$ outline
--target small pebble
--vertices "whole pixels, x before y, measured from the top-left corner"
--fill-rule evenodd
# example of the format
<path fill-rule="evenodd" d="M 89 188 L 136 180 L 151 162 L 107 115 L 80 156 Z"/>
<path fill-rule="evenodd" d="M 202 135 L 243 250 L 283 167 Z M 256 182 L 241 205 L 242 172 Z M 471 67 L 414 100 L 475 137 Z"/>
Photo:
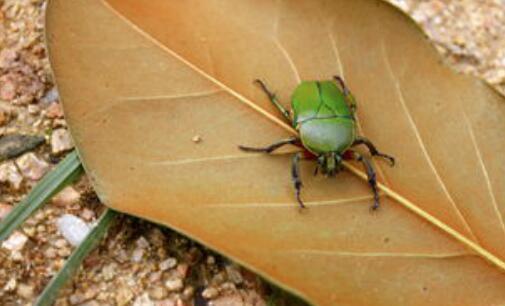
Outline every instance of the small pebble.
<path fill-rule="evenodd" d="M 31 105 L 28 105 L 27 109 L 29 114 L 34 115 L 38 114 L 40 111 L 40 109 L 38 105 L 34 104 L 29 104 Z"/>
<path fill-rule="evenodd" d="M 160 301 L 156 302 L 156 306 L 178 306 L 176 301 L 174 299 L 170 298 L 171 299 L 167 299 Z"/>
<path fill-rule="evenodd" d="M 62 257 L 66 257 L 70 256 L 71 252 L 72 251 L 68 248 L 65 248 L 57 250 L 57 252 L 58 256 Z"/>
<path fill-rule="evenodd" d="M 71 245 L 76 246 L 80 244 L 85 238 L 91 230 L 90 226 L 83 220 L 73 215 L 69 214 L 65 214 L 56 220 L 58 230 L 62 235 Z"/>
<path fill-rule="evenodd" d="M 141 237 L 137 239 L 135 243 L 138 248 L 144 249 L 148 248 L 150 244 L 149 243 L 146 239 L 145 237 L 141 236 Z"/>
<path fill-rule="evenodd" d="M 149 290 L 149 295 L 152 299 L 159 300 L 163 299 L 163 298 L 167 297 L 168 294 L 167 289 L 161 286 L 157 286 L 152 288 Z"/>
<path fill-rule="evenodd" d="M 122 286 L 117 291 L 117 293 L 115 297 L 115 300 L 118 306 L 123 306 L 129 304 L 132 299 L 133 299 L 134 295 L 132 291 L 128 287 Z"/>
<path fill-rule="evenodd" d="M 39 158 L 33 153 L 30 152 L 25 154 L 17 159 L 16 163 L 24 177 L 30 180 L 36 181 L 42 178 L 49 169 L 49 164 L 45 161 Z"/>
<path fill-rule="evenodd" d="M 47 91 L 43 97 L 40 100 L 41 103 L 47 105 L 51 104 L 56 104 L 55 102 L 59 99 L 59 95 L 57 90 L 56 87 L 52 87 L 49 91 Z"/>
<path fill-rule="evenodd" d="M 3 126 L 10 122 L 10 118 L 11 120 L 10 112 L 6 111 L 8 110 L 2 109 L 0 107 L 0 126 Z"/>
<path fill-rule="evenodd" d="M 53 244 L 56 248 L 60 249 L 68 246 L 68 244 L 67 240 L 63 239 L 58 239 L 54 241 Z"/>
<path fill-rule="evenodd" d="M 6 284 L 3 289 L 3 290 L 7 292 L 11 292 L 15 290 L 17 286 L 17 280 L 15 278 L 11 278 Z"/>
<path fill-rule="evenodd" d="M 209 306 L 226 306 L 245 305 L 249 305 L 244 303 L 243 298 L 240 294 L 240 293 L 237 292 L 235 293 L 219 297 L 211 302 L 210 301 Z"/>
<path fill-rule="evenodd" d="M 161 248 L 163 248 L 164 244 L 166 240 L 165 236 L 162 231 L 158 228 L 156 227 L 149 231 L 148 235 L 148 239 L 150 243 L 156 247 Z"/>
<path fill-rule="evenodd" d="M 161 271 L 158 271 L 150 273 L 148 279 L 150 283 L 154 283 L 160 280 L 161 280 L 162 273 Z"/>
<path fill-rule="evenodd" d="M 222 284 L 221 284 L 219 289 L 225 291 L 235 291 L 236 289 L 236 287 L 234 283 L 230 282 L 226 282 Z"/>
<path fill-rule="evenodd" d="M 80 216 L 82 218 L 87 221 L 92 221 L 95 217 L 95 212 L 87 208 L 84 208 L 81 213 Z"/>
<path fill-rule="evenodd" d="M 34 286 L 21 283 L 20 283 L 17 288 L 17 292 L 16 290 L 17 295 L 18 295 L 26 299 L 32 299 L 34 294 Z"/>
<path fill-rule="evenodd" d="M 78 306 L 102 306 L 98 301 L 92 300 L 93 301 L 88 301 L 81 304 Z"/>
<path fill-rule="evenodd" d="M 197 144 L 201 142 L 202 140 L 201 136 L 197 135 L 196 135 L 192 137 L 192 141 Z"/>
<path fill-rule="evenodd" d="M 234 283 L 235 284 L 239 284 L 243 282 L 243 278 L 238 266 L 237 265 L 229 264 L 231 265 L 226 265 L 225 269 L 228 276 L 228 279 Z"/>
<path fill-rule="evenodd" d="M 102 275 L 104 279 L 104 280 L 109 281 L 113 279 L 116 274 L 117 269 L 118 271 L 118 266 L 116 263 L 112 263 L 107 265 L 102 269 Z"/>
<path fill-rule="evenodd" d="M 39 233 L 43 233 L 47 231 L 45 230 L 47 230 L 45 225 L 41 224 L 36 227 L 36 231 Z"/>
<path fill-rule="evenodd" d="M 55 129 L 51 135 L 51 148 L 53 154 L 58 154 L 72 149 L 73 147 L 73 142 L 69 132 L 65 129 L 61 128 L 62 129 Z"/>
<path fill-rule="evenodd" d="M 0 84 L 0 99 L 4 100 L 9 101 L 13 100 L 16 96 L 17 88 L 16 83 L 11 80 L 6 79 L 8 80 L 6 80 Z"/>
<path fill-rule="evenodd" d="M 45 138 L 42 136 L 35 136 L 19 134 L 10 134 L 4 136 L 0 138 L 0 161 L 20 156 L 24 153 L 32 150 L 36 148 L 45 142 Z"/>
<path fill-rule="evenodd" d="M 2 203 L 0 201 L 0 220 L 1 220 L 7 216 L 10 212 L 12 210 L 13 206 L 8 204 Z"/>
<path fill-rule="evenodd" d="M 36 230 L 34 226 L 30 225 L 25 225 L 23 228 L 23 232 L 29 237 L 34 237 L 36 233 Z"/>
<path fill-rule="evenodd" d="M 202 297 L 203 297 L 208 300 L 216 298 L 219 294 L 219 292 L 217 288 L 211 287 L 209 287 L 202 291 Z"/>
<path fill-rule="evenodd" d="M 85 298 L 83 294 L 79 292 L 78 292 L 71 295 L 70 294 L 69 301 L 71 305 L 77 305 L 83 303 L 85 300 Z"/>
<path fill-rule="evenodd" d="M 147 292 L 137 297 L 133 303 L 133 306 L 155 306 L 155 304 L 150 298 Z"/>
<path fill-rule="evenodd" d="M 159 268 L 161 271 L 165 271 L 174 268 L 177 264 L 177 259 L 173 258 L 167 258 L 167 259 L 159 263 Z"/>
<path fill-rule="evenodd" d="M 214 285 L 219 285 L 225 282 L 227 278 L 225 273 L 223 272 L 218 272 L 212 277 L 211 282 Z"/>
<path fill-rule="evenodd" d="M 211 255 L 209 255 L 206 260 L 207 264 L 210 265 L 214 265 L 216 262 L 215 257 Z"/>
<path fill-rule="evenodd" d="M 137 263 L 141 262 L 144 256 L 145 250 L 140 248 L 136 248 L 132 253 L 132 255 L 131 260 L 136 263 Z"/>
<path fill-rule="evenodd" d="M 52 247 L 48 247 L 44 252 L 44 257 L 50 259 L 52 259 L 56 258 L 57 254 L 57 253 L 56 249 Z"/>
<path fill-rule="evenodd" d="M 180 279 L 170 279 L 165 282 L 165 287 L 170 291 L 180 291 L 184 286 L 183 281 Z"/>
<path fill-rule="evenodd" d="M 178 277 L 184 278 L 186 277 L 189 269 L 189 265 L 185 263 L 180 263 L 176 268 L 177 274 L 180 276 Z"/>
<path fill-rule="evenodd" d="M 183 291 L 183 293 L 182 294 L 184 299 L 188 300 L 193 297 L 195 290 L 193 286 L 187 286 Z"/>
<path fill-rule="evenodd" d="M 23 178 L 19 171 L 14 162 L 10 161 L 0 164 L 0 182 L 8 184 L 13 188 L 17 190 L 21 187 L 21 184 L 23 180 Z"/>
<path fill-rule="evenodd" d="M 26 260 L 22 253 L 19 251 L 13 251 L 10 256 L 11 260 L 15 262 L 22 262 Z"/>
<path fill-rule="evenodd" d="M 18 231 L 14 231 L 9 237 L 9 238 L 2 243 L 2 247 L 6 249 L 12 251 L 10 252 L 18 251 L 22 250 L 24 246 L 28 240 L 28 237 L 24 234 Z"/>
<path fill-rule="evenodd" d="M 80 193 L 77 191 L 71 186 L 67 186 L 52 198 L 52 203 L 58 206 L 62 206 L 63 207 L 72 205 L 76 203 L 80 200 Z"/>
<path fill-rule="evenodd" d="M 58 103 L 53 103 L 46 109 L 45 116 L 48 118 L 53 119 L 58 118 L 62 118 L 63 116 L 63 111 L 61 105 Z"/>

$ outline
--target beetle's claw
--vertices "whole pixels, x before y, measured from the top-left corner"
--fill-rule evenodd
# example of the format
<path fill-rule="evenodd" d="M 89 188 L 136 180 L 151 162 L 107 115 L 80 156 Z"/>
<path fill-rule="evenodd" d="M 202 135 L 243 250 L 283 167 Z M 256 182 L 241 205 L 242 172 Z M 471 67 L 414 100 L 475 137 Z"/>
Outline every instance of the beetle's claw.
<path fill-rule="evenodd" d="M 306 209 L 307 209 L 307 208 L 301 199 L 299 195 L 297 195 L 297 199 L 299 206 L 300 211 L 302 211 Z"/>
<path fill-rule="evenodd" d="M 300 183 L 296 185 L 296 198 L 299 205 L 299 208 L 302 210 L 306 209 L 306 207 L 303 202 L 301 198 L 301 194 L 300 189 L 302 186 L 302 184 Z"/>
<path fill-rule="evenodd" d="M 252 148 L 246 146 L 240 145 L 238 145 L 238 148 L 243 151 L 248 152 L 254 151 L 252 149 Z"/>
<path fill-rule="evenodd" d="M 395 166 L 396 160 L 395 162 L 395 158 L 389 155 L 385 154 L 380 154 L 380 156 L 387 160 L 390 164 L 391 167 Z"/>
<path fill-rule="evenodd" d="M 372 213 L 376 212 L 379 208 L 380 206 L 378 201 L 376 200 L 373 205 L 369 208 L 370 212 Z"/>

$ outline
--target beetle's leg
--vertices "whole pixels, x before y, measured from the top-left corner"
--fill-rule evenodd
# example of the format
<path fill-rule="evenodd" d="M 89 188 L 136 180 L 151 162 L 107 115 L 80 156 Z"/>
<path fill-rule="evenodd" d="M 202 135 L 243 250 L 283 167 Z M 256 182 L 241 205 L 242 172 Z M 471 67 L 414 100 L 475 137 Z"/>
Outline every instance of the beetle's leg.
<path fill-rule="evenodd" d="M 275 94 L 268 89 L 264 82 L 258 79 L 257 78 L 254 82 L 258 84 L 266 94 L 271 102 L 276 106 L 283 116 L 287 119 L 289 123 L 292 123 L 292 120 L 289 111 L 285 109 L 283 105 L 279 102 Z"/>
<path fill-rule="evenodd" d="M 343 92 L 346 100 L 353 113 L 357 112 L 356 111 L 357 105 L 356 101 L 354 97 L 347 86 L 346 85 L 343 79 L 339 76 L 334 76 L 335 81 L 340 85 Z"/>
<path fill-rule="evenodd" d="M 367 147 L 369 151 L 372 156 L 378 156 L 383 158 L 389 161 L 391 166 L 395 166 L 395 160 L 392 156 L 379 152 L 373 143 L 368 139 L 367 138 L 358 136 L 355 140 L 352 146 L 363 144 Z"/>
<path fill-rule="evenodd" d="M 317 164 L 314 172 L 314 176 L 316 176 L 318 174 L 319 170 L 319 168 L 324 169 L 325 169 L 324 164 L 325 160 L 324 155 L 320 155 L 317 159 Z"/>
<path fill-rule="evenodd" d="M 353 154 L 353 158 L 358 161 L 362 163 L 366 169 L 368 180 L 368 182 L 371 187 L 374 194 L 374 203 L 372 207 L 370 209 L 375 210 L 380 207 L 379 206 L 379 196 L 377 188 L 376 175 L 375 171 L 371 163 L 366 157 L 355 151 L 351 151 Z"/>
<path fill-rule="evenodd" d="M 299 152 L 294 155 L 293 154 L 292 163 L 292 167 L 291 171 L 292 179 L 294 186 L 297 200 L 301 208 L 305 208 L 305 206 L 302 201 L 300 195 L 301 188 L 303 185 L 300 177 L 299 164 L 302 154 L 302 152 Z"/>
<path fill-rule="evenodd" d="M 240 145 L 239 146 L 240 149 L 247 152 L 259 152 L 270 153 L 283 146 L 289 144 L 294 144 L 298 142 L 298 138 L 293 136 L 293 137 L 286 138 L 272 144 L 266 147 L 255 148 L 253 147 L 248 147 Z"/>

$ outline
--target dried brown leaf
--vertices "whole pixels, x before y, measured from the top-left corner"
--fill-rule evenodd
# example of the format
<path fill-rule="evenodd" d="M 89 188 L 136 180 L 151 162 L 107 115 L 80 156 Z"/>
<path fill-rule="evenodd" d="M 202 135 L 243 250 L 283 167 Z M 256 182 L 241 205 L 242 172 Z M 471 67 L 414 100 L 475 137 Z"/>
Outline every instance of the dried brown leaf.
<path fill-rule="evenodd" d="M 505 255 L 505 156 L 496 152 L 505 152 L 505 104 L 502 97 L 477 80 L 455 74 L 442 63 L 430 45 L 411 21 L 385 3 L 376 0 L 218 1 L 51 0 L 48 15 L 48 36 L 51 58 L 73 137 L 102 201 L 113 208 L 169 225 L 250 267 L 320 305 L 487 305 L 505 303 L 505 278 L 503 262 Z M 371 193 L 365 182 L 347 171 L 332 179 L 312 176 L 313 162 L 303 162 L 304 198 L 310 209 L 301 215 L 296 208 L 289 176 L 289 155 L 267 156 L 241 153 L 236 145 L 265 145 L 291 133 L 261 92 L 250 82 L 256 78 L 265 79 L 287 105 L 292 89 L 303 79 L 327 79 L 336 74 L 342 74 L 358 99 L 360 131 L 398 159 L 398 166 L 390 169 L 379 162 L 383 193 L 381 211 L 370 215 Z M 398 203 L 415 205 L 416 215 Z M 197 143 L 191 140 L 197 135 L 202 139 Z"/>

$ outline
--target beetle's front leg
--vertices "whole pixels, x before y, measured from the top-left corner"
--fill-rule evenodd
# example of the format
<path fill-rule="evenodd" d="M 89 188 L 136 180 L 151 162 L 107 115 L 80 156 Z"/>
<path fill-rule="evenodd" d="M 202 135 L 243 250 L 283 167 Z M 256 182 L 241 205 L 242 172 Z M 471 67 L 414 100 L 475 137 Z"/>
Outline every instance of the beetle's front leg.
<path fill-rule="evenodd" d="M 379 208 L 379 196 L 377 186 L 376 178 L 376 174 L 374 169 L 371 163 L 366 157 L 355 151 L 351 150 L 354 159 L 362 163 L 364 166 L 366 170 L 367 174 L 368 182 L 374 194 L 374 203 L 372 207 L 371 206 L 371 210 L 375 210 Z"/>
<path fill-rule="evenodd" d="M 292 120 L 289 111 L 285 109 L 283 105 L 279 102 L 275 94 L 268 89 L 264 82 L 258 79 L 257 78 L 254 82 L 258 84 L 266 94 L 271 102 L 273 103 L 290 124 L 292 124 Z"/>
<path fill-rule="evenodd" d="M 339 84 L 344 94 L 346 101 L 351 109 L 353 114 L 356 112 L 357 105 L 356 101 L 354 97 L 347 86 L 346 85 L 343 79 L 339 76 L 334 76 L 335 82 L 336 80 Z"/>
<path fill-rule="evenodd" d="M 301 188 L 303 185 L 300 176 L 299 163 L 302 156 L 302 152 L 299 152 L 294 155 L 293 154 L 292 163 L 292 167 L 291 171 L 292 179 L 294 186 L 296 194 L 296 197 L 301 209 L 305 208 L 305 206 L 300 196 Z"/>
<path fill-rule="evenodd" d="M 368 139 L 364 137 L 358 137 L 357 136 L 352 146 L 363 144 L 367 147 L 369 151 L 372 156 L 378 156 L 383 158 L 389 161 L 391 166 L 395 166 L 395 161 L 394 157 L 390 156 L 390 155 L 379 152 L 373 143 Z"/>
<path fill-rule="evenodd" d="M 266 147 L 255 148 L 253 147 L 248 147 L 240 145 L 239 146 L 240 149 L 247 152 L 258 152 L 271 153 L 276 150 L 285 145 L 290 144 L 295 144 L 300 141 L 299 140 L 298 138 L 293 136 L 279 141 L 272 144 Z"/>

